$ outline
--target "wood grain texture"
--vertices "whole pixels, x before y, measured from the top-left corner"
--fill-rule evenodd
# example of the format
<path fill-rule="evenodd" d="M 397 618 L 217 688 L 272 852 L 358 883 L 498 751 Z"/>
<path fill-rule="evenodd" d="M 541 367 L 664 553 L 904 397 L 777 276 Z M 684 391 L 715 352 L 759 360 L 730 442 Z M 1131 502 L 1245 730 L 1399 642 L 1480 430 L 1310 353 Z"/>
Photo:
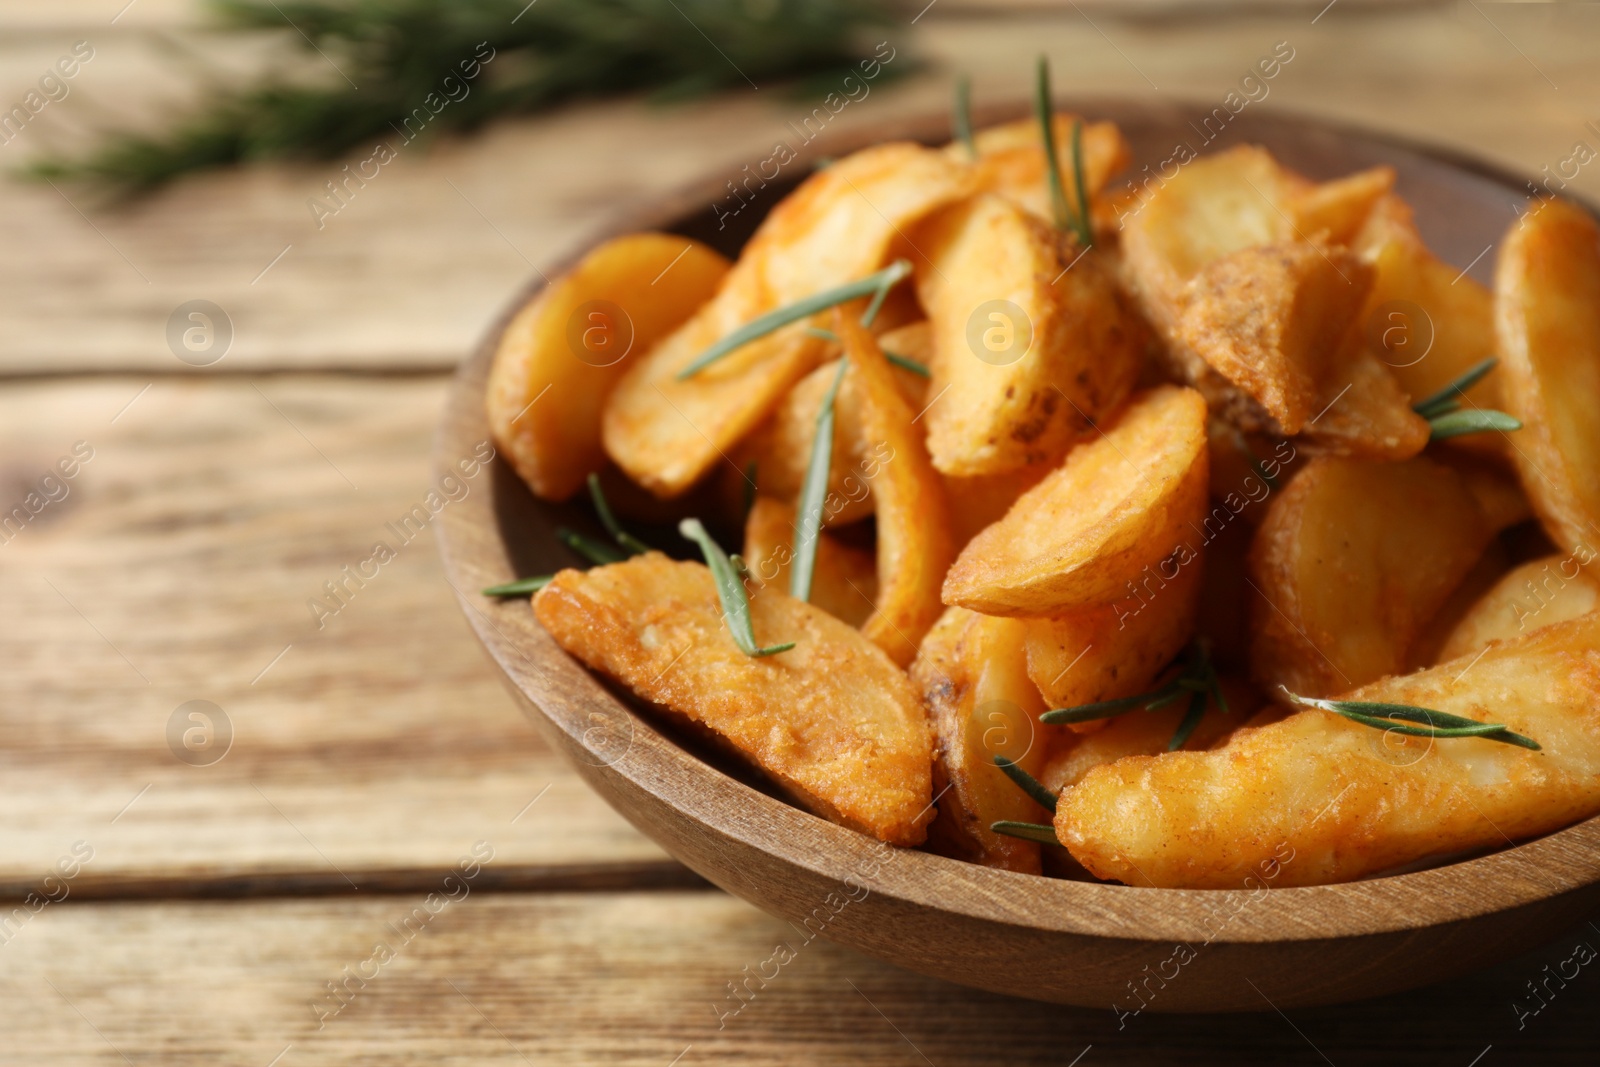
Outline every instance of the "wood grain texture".
<path fill-rule="evenodd" d="M 425 152 L 410 146 L 319 231 L 307 206 L 339 166 L 275 166 L 195 178 L 125 211 L 98 210 L 83 192 L 0 180 L 0 230 L 16 253 L 0 261 L 0 374 L 129 369 L 186 372 L 163 341 L 166 319 L 180 303 L 201 297 L 219 304 L 235 323 L 235 345 L 218 369 L 313 367 L 448 368 L 475 344 L 483 325 L 527 277 L 574 248 L 613 211 L 709 171 L 737 181 L 818 105 L 763 87 L 669 109 L 628 101 L 576 105 Z M 1340 3 L 1313 25 L 1305 8 L 1132 21 L 1096 14 L 1092 25 L 1073 9 L 1000 18 L 945 17 L 940 3 L 914 25 L 885 29 L 901 63 L 915 52 L 932 62 L 926 72 L 892 85 L 881 83 L 831 121 L 829 129 L 853 130 L 947 105 L 952 71 L 970 71 L 977 103 L 1026 94 L 1036 51 L 1056 57 L 1054 83 L 1061 98 L 1121 95 L 1154 103 L 1190 100 L 1189 118 L 1209 114 L 1278 41 L 1288 41 L 1296 55 L 1247 111 L 1286 108 L 1469 149 L 1534 174 L 1567 158 L 1576 139 L 1600 148 L 1600 135 L 1586 128 L 1600 81 L 1587 44 L 1600 32 L 1600 7 L 1575 5 L 1447 5 L 1381 11 Z M 65 101 L 48 106 L 3 153 L 10 164 L 51 145 L 82 146 L 94 126 L 165 123 L 190 96 L 188 66 L 162 42 L 170 39 L 218 68 L 258 70 L 271 54 L 262 43 L 181 29 L 182 4 L 140 0 L 112 27 L 116 4 L 95 2 L 67 19 L 55 5 L 10 5 L 0 23 L 32 27 L 0 40 L 0 103 L 17 99 L 73 39 L 92 39 L 98 50 Z M 1580 170 L 1572 188 L 1600 194 L 1600 168 Z M 1465 267 L 1482 246 L 1452 260 Z"/>
<path fill-rule="evenodd" d="M 0 894 L 34 884 L 77 839 L 96 849 L 82 884 L 104 891 L 260 892 L 279 876 L 303 886 L 370 887 L 449 864 L 476 839 L 488 839 L 532 880 L 561 876 L 563 865 L 644 865 L 658 879 L 666 859 L 593 795 L 537 737 L 498 684 L 464 625 L 441 573 L 430 524 L 404 544 L 392 528 L 433 489 L 425 455 L 444 388 L 435 380 L 274 377 L 201 381 L 122 379 L 14 385 L 0 394 L 0 498 L 9 510 L 80 440 L 94 450 L 62 497 L 20 529 L 0 532 L 0 592 L 9 620 L 0 650 L 7 695 L 0 702 L 0 764 L 8 812 L 0 846 Z M 216 703 L 233 723 L 233 747 L 214 765 L 186 765 L 169 746 L 168 723 L 179 706 L 196 698 Z M 318 620 L 308 606 L 329 581 L 346 581 L 346 605 Z M 379 540 L 396 551 L 360 588 L 343 576 L 370 559 Z M 460 481 L 469 495 L 489 492 L 489 473 Z"/>
<path fill-rule="evenodd" d="M 292 1067 L 355 1064 L 621 1064 L 654 1067 L 760 1063 L 962 1067 L 966 1065 L 1325 1064 L 1470 1064 L 1492 1046 L 1480 1063 L 1592 1064 L 1592 1008 L 1600 975 L 1572 961 L 1578 945 L 1600 946 L 1600 935 L 1586 923 L 1496 969 L 1422 991 L 1342 1009 L 1271 1010 L 1277 991 L 1257 974 L 1253 1016 L 1116 1015 L 1107 1008 L 1073 1009 L 983 994 L 880 964 L 817 939 L 720 894 L 471 895 L 441 908 L 405 944 L 396 929 L 424 901 L 421 893 L 387 899 L 51 906 L 0 947 L 0 1065 L 241 1065 Z M 350 982 L 349 1004 L 319 1027 L 313 1004 L 335 1009 L 325 986 L 359 970 L 371 980 Z M 1525 985 L 1564 971 L 1569 979 L 1550 981 L 1541 1011 Z M 395 956 L 375 972 L 367 962 L 381 941 Z M 794 952 L 788 963 L 770 964 L 780 943 Z"/>

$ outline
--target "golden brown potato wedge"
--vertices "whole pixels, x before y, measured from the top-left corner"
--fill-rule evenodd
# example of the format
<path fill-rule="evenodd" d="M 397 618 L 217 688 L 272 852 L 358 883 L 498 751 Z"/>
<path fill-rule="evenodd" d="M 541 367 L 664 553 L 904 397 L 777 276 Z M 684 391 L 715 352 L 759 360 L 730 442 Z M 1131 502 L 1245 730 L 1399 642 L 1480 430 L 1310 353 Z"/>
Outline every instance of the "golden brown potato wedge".
<path fill-rule="evenodd" d="M 1362 315 L 1361 328 L 1370 349 L 1380 358 L 1413 402 L 1431 395 L 1495 352 L 1492 300 L 1488 290 L 1456 268 L 1442 262 L 1428 250 L 1414 224 L 1410 207 L 1393 194 L 1380 197 L 1351 247 L 1375 270 L 1374 282 Z M 1487 376 L 1465 394 L 1472 406 L 1500 408 L 1499 388 L 1500 372 Z M 1456 439 L 1455 446 L 1495 440 L 1498 435 L 1486 434 Z"/>
<path fill-rule="evenodd" d="M 922 638 L 942 613 L 939 586 L 954 554 L 949 538 L 949 512 L 942 485 L 929 460 L 912 411 L 897 386 L 893 370 L 869 332 L 859 324 L 859 305 L 849 305 L 835 310 L 833 330 L 841 338 L 850 369 L 846 376 L 861 392 L 861 430 L 867 443 L 866 479 L 871 483 L 876 502 L 877 568 L 879 595 L 873 611 L 861 630 L 902 666 L 910 663 Z"/>
<path fill-rule="evenodd" d="M 730 266 L 727 260 L 701 243 L 669 234 L 639 233 L 612 239 L 589 252 L 571 272 L 555 280 L 517 314 L 500 338 L 487 386 L 487 413 L 495 443 L 536 495 L 547 500 L 565 500 L 581 488 L 589 474 L 605 465 L 601 434 L 602 406 L 621 374 L 711 297 Z"/>
<path fill-rule="evenodd" d="M 801 380 L 780 403 L 770 419 L 754 433 L 740 453 L 740 470 L 754 462 L 761 492 L 792 502 L 799 496 L 811 455 L 818 412 L 839 367 L 836 359 L 823 364 Z M 855 379 L 847 374 L 835 398 L 834 445 L 824 515 L 825 525 L 844 526 L 872 514 L 874 507 L 870 481 L 863 476 L 869 460 L 861 427 L 861 400 Z M 920 323 L 885 333 L 882 339 L 883 348 L 925 363 L 927 326 Z M 896 365 L 895 380 L 907 402 L 920 410 L 928 379 Z"/>
<path fill-rule="evenodd" d="M 976 131 L 973 144 L 979 154 L 975 164 L 981 190 L 1005 196 L 1040 218 L 1051 218 L 1048 175 L 1039 122 L 1032 117 Z M 1130 148 L 1114 122 L 1083 122 L 1082 135 L 1083 170 L 1086 195 L 1094 197 L 1112 176 L 1124 169 L 1131 158 Z M 1052 129 L 1061 171 L 1066 181 L 1072 181 L 1072 125 L 1081 119 L 1071 114 L 1057 113 L 1052 116 Z M 965 145 L 955 141 L 945 150 L 951 157 L 965 161 L 971 158 Z"/>
<path fill-rule="evenodd" d="M 1080 781 L 1093 768 L 1132 755 L 1154 756 L 1168 751 L 1168 745 L 1188 712 L 1188 700 L 1181 700 L 1174 704 L 1154 711 L 1137 710 L 1106 721 L 1105 728 L 1055 748 L 1038 775 L 1040 782 L 1057 794 Z M 1218 680 L 1228 705 L 1227 711 L 1209 703 L 1201 720 L 1182 747 L 1183 751 L 1201 751 L 1214 747 L 1249 722 L 1264 701 L 1256 690 L 1241 679 L 1224 676 Z"/>
<path fill-rule="evenodd" d="M 947 498 L 951 503 L 952 540 L 957 552 L 982 530 L 1002 518 L 1020 495 L 1043 480 L 1057 465 L 1041 463 L 1001 474 L 966 477 L 941 475 Z"/>
<path fill-rule="evenodd" d="M 1563 199 L 1545 200 L 1508 233 L 1500 248 L 1495 287 L 1495 326 L 1503 365 L 1500 385 L 1506 410 L 1524 423 L 1509 444 L 1525 490 L 1549 537 L 1569 554 L 1581 550 L 1592 557 L 1600 532 L 1600 335 L 1600 228 L 1585 210 Z"/>
<path fill-rule="evenodd" d="M 1492 646 L 1476 663 L 1457 659 L 1413 675 L 1388 678 L 1344 695 L 1349 699 L 1413 705 L 1505 726 L 1542 744 L 1541 752 L 1476 738 L 1433 739 L 1401 736 L 1318 710 L 1301 711 L 1279 722 L 1247 731 L 1217 750 L 1123 759 L 1091 770 L 1060 798 L 1055 824 L 1058 835 L 1077 860 L 1099 877 L 1167 888 L 1289 887 L 1342 882 L 1439 855 L 1502 844 L 1556 829 L 1600 811 L 1600 616 L 1590 615 Z"/>
<path fill-rule="evenodd" d="M 1170 557 L 1140 578 L 1136 595 L 1107 605 L 1084 608 L 1053 618 L 1024 620 L 1028 673 L 1050 708 L 1071 707 L 1129 696 L 1150 690 L 1158 674 L 1175 658 L 1193 636 L 1202 585 L 1203 560 L 1197 555 L 1181 567 Z M 1079 732 L 1092 732 L 1103 727 L 1105 719 L 1074 725 Z"/>
<path fill-rule="evenodd" d="M 770 213 L 716 294 L 695 316 L 634 363 L 613 391 L 604 412 L 603 439 L 607 454 L 632 478 L 661 497 L 675 497 L 689 488 L 771 412 L 781 398 L 823 358 L 825 342 L 806 332 L 807 322 L 795 322 L 748 344 L 684 380 L 677 377 L 707 347 L 763 314 L 877 270 L 900 232 L 928 212 L 969 193 L 974 179 L 970 168 L 951 161 L 942 152 L 907 143 L 889 143 L 857 152 L 812 175 Z"/>
<path fill-rule="evenodd" d="M 594 669 L 620 681 L 646 702 L 709 732 L 769 776 L 804 807 L 828 819 L 897 845 L 921 844 L 932 816 L 932 742 L 921 703 L 905 674 L 862 634 L 818 608 L 771 589 L 757 590 L 749 603 L 754 631 L 761 638 L 796 642 L 792 650 L 760 658 L 744 654 L 727 630 L 711 573 L 699 563 L 677 562 L 655 552 L 584 572 L 563 570 L 533 599 L 534 614 L 560 645 Z"/>
<path fill-rule="evenodd" d="M 1113 278 L 1092 252 L 1073 262 L 1078 253 L 1050 226 L 1004 197 L 982 194 L 932 214 L 912 237 L 927 258 L 917 266 L 917 291 L 930 319 L 934 349 L 926 420 L 929 452 L 937 469 L 948 475 L 967 477 L 1005 473 L 1035 464 L 1058 462 L 1077 437 L 1123 402 L 1138 375 L 1139 353 Z"/>
<path fill-rule="evenodd" d="M 1261 404 L 1285 434 L 1296 434 L 1323 409 L 1321 385 L 1341 341 L 1362 305 L 1371 284 L 1371 272 L 1353 254 L 1339 249 L 1325 249 L 1305 242 L 1288 241 L 1238 250 L 1203 265 L 1188 282 L 1185 306 L 1177 322 L 1180 339 L 1222 375 Z"/>
<path fill-rule="evenodd" d="M 1488 547 L 1478 561 L 1451 593 L 1445 603 L 1424 626 L 1409 647 L 1401 673 L 1409 673 L 1431 667 L 1447 659 L 1455 658 L 1458 653 L 1444 651 L 1452 633 L 1471 612 L 1474 607 L 1510 568 L 1510 554 L 1499 540 L 1491 540 Z"/>
<path fill-rule="evenodd" d="M 1505 573 L 1472 606 L 1449 633 L 1440 658 L 1449 659 L 1473 655 L 1493 641 L 1515 639 L 1543 627 L 1567 621 L 1600 609 L 1600 580 L 1583 570 L 1579 557 L 1558 555 L 1529 561 Z"/>
<path fill-rule="evenodd" d="M 1156 567 L 1192 536 L 1205 508 L 1208 475 L 1205 402 L 1196 391 L 1166 385 L 1139 395 L 1096 437 L 1077 446 L 1058 469 L 1018 499 L 1006 516 L 974 537 L 950 569 L 943 586 L 944 602 L 995 615 L 1047 616 L 1128 597 L 1145 572 Z"/>
<path fill-rule="evenodd" d="M 909 671 L 929 710 L 936 737 L 935 789 L 940 813 L 929 835 L 937 850 L 971 862 L 1029 873 L 1040 873 L 1039 844 L 993 832 L 991 823 L 1001 820 L 1045 822 L 1049 815 L 993 764 L 996 755 L 1010 759 L 1036 775 L 1046 759 L 1046 730 L 1036 719 L 1046 709 L 1025 671 L 1021 620 L 986 617 L 957 608 L 949 609 L 925 638 Z"/>
<path fill-rule="evenodd" d="M 1397 175 L 1391 166 L 1378 166 L 1331 181 L 1318 183 L 1289 196 L 1286 210 L 1293 220 L 1294 229 L 1308 240 L 1327 245 L 1349 245 L 1365 225 L 1378 201 L 1392 190 Z"/>
<path fill-rule="evenodd" d="M 1321 457 L 1312 460 L 1274 500 L 1252 546 L 1248 570 L 1257 595 L 1252 605 L 1252 676 L 1269 696 L 1282 685 L 1303 696 L 1326 697 L 1401 670 L 1408 647 L 1478 560 L 1492 533 L 1473 495 L 1451 469 L 1422 457 L 1398 463 L 1376 463 Z"/>
<path fill-rule="evenodd" d="M 862 626 L 872 611 L 878 592 L 874 558 L 871 552 L 842 542 L 820 531 L 809 601 L 851 626 Z M 767 497 L 757 497 L 747 518 L 743 555 L 751 575 L 762 584 L 787 592 L 788 586 L 796 513 L 792 504 Z"/>

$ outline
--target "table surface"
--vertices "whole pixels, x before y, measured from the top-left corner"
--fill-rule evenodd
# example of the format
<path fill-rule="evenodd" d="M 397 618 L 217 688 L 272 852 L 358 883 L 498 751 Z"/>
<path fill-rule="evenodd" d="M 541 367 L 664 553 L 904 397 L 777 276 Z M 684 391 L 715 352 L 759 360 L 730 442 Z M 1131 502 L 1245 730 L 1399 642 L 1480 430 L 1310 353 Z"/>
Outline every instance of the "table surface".
<path fill-rule="evenodd" d="M 0 915 L 0 1064 L 700 1063 L 1437 1063 L 1592 1062 L 1596 1042 L 1586 1021 L 1600 978 L 1572 966 L 1600 936 L 1591 923 L 1496 969 L 1380 1003 L 1233 1017 L 1116 1016 L 978 994 L 816 941 L 734 1018 L 728 988 L 790 932 L 779 922 L 703 884 L 597 800 L 541 740 L 501 688 L 445 583 L 431 531 L 414 538 L 332 616 L 308 607 L 430 490 L 429 444 L 453 367 L 525 278 L 572 247 L 610 211 L 701 174 L 762 159 L 802 101 L 766 86 L 687 106 L 587 103 L 402 156 L 319 230 L 306 204 L 337 167 L 267 167 L 194 179 L 129 208 L 99 206 L 81 190 L 0 179 L 0 498 L 8 511 L 73 447 L 92 455 L 54 500 L 0 547 L 5 695 L 0 701 L 0 897 L 52 902 Z M 1061 96 L 1154 95 L 1210 109 L 1280 40 L 1296 50 L 1262 102 L 1461 149 L 1534 175 L 1600 138 L 1600 67 L 1593 62 L 1600 7 L 1539 4 L 1135 5 L 1127 18 L 1103 4 L 1023 4 L 999 13 L 970 0 L 885 31 L 900 53 L 932 61 L 924 72 L 878 89 L 836 119 L 841 126 L 944 106 L 952 69 L 970 71 L 978 98 L 1022 95 L 1033 53 L 1048 50 Z M 182 0 L 0 1 L 0 103 L 15 100 L 76 40 L 96 49 L 65 98 L 36 115 L 0 157 L 10 166 L 47 147 L 72 147 L 105 125 L 166 121 L 183 106 L 195 68 L 259 70 L 273 54 L 261 44 L 207 31 Z M 177 361 L 165 341 L 168 315 L 195 298 L 219 304 L 234 328 L 227 357 L 203 369 Z M 207 766 L 176 758 L 194 700 L 220 707 L 232 747 Z M 1571 187 L 1600 195 L 1600 169 L 1588 168 Z"/>

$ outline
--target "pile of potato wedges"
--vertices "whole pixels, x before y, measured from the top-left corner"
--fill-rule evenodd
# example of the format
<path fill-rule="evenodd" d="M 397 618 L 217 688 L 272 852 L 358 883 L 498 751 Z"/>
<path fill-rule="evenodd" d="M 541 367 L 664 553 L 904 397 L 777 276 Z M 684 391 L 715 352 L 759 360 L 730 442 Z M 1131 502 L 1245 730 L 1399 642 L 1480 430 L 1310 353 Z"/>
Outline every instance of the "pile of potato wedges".
<path fill-rule="evenodd" d="M 1019 120 L 942 147 L 887 142 L 827 163 L 776 204 L 735 262 L 683 236 L 641 232 L 607 241 L 537 295 L 504 330 L 488 381 L 487 412 L 499 450 L 538 498 L 568 500 L 595 474 L 636 491 L 612 496 L 620 519 L 696 515 L 736 544 L 734 596 L 685 541 L 553 577 L 532 599 L 535 615 L 563 649 L 638 695 L 642 709 L 713 739 L 809 811 L 881 840 L 1015 872 L 1180 888 L 1313 885 L 1357 879 L 1501 846 L 1600 813 L 1600 230 L 1586 209 L 1559 199 L 1536 201 L 1499 244 L 1492 291 L 1429 252 L 1386 166 L 1315 182 L 1248 144 L 1199 157 L 1137 195 L 1110 189 L 1131 154 L 1115 125 L 1055 114 L 1053 168 L 1037 120 Z M 1382 726 L 1338 708 L 1416 708 L 1505 728 L 1500 734 Z M 1093 242 L 1052 216 L 1054 174 L 1080 175 Z M 905 280 L 786 320 L 781 312 L 903 262 Z M 707 362 L 705 354 L 754 323 L 760 332 Z M 734 621 L 751 626 L 758 655 L 735 640 Z"/>

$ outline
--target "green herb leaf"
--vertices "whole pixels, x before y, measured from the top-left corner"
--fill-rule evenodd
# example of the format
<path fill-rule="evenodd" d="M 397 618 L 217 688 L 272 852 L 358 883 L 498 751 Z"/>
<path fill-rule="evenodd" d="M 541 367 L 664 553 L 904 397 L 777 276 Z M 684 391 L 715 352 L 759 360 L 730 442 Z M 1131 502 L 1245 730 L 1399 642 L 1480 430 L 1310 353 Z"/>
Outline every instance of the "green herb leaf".
<path fill-rule="evenodd" d="M 1202 720 L 1210 694 L 1209 690 L 1194 692 L 1191 696 L 1189 707 L 1174 733 L 1167 746 L 1167 752 L 1176 751 L 1184 745 Z"/>
<path fill-rule="evenodd" d="M 554 575 L 539 575 L 481 589 L 481 595 L 496 597 L 515 597 L 528 596 L 543 588 L 553 580 Z"/>
<path fill-rule="evenodd" d="M 1280 685 L 1290 702 L 1303 706 L 1329 711 L 1361 724 L 1412 736 L 1443 738 L 1479 737 L 1533 750 L 1540 750 L 1541 746 L 1531 738 L 1512 732 L 1506 725 L 1486 723 L 1433 709 L 1393 703 L 1320 699 L 1300 696 Z M 1417 723 L 1421 726 L 1409 726 L 1404 723 Z"/>
<path fill-rule="evenodd" d="M 1072 160 L 1077 207 L 1075 226 L 1079 243 L 1084 249 L 1093 248 L 1094 242 L 1083 162 L 1082 145 L 1082 136 L 1083 124 L 1081 119 L 1075 119 L 1072 129 Z"/>
<path fill-rule="evenodd" d="M 588 478 L 588 487 L 591 499 L 602 524 L 618 544 L 630 554 L 636 555 L 651 551 L 650 547 L 624 530 L 617 521 L 603 493 L 598 474 L 592 472 Z"/>
<path fill-rule="evenodd" d="M 1037 803 L 1046 810 L 1054 813 L 1057 807 L 1058 797 L 1019 765 L 1003 755 L 995 755 L 993 759 L 994 764 Z"/>
<path fill-rule="evenodd" d="M 1040 125 L 1042 145 L 1046 161 L 1053 219 L 1057 229 L 1066 230 L 1072 226 L 1071 215 L 1066 196 L 1055 142 L 1053 122 L 1053 106 L 1050 82 L 1049 61 L 1042 53 L 1037 59 L 1035 94 L 1035 116 Z"/>
<path fill-rule="evenodd" d="M 786 651 L 796 646 L 794 642 L 764 647 L 757 645 L 754 637 L 747 594 L 741 575 L 742 567 L 737 567 L 710 536 L 698 519 L 686 518 L 679 523 L 679 532 L 686 538 L 699 546 L 716 585 L 725 620 L 736 645 L 749 656 L 760 657 Z"/>
<path fill-rule="evenodd" d="M 1523 422 L 1508 414 L 1495 409 L 1471 409 L 1446 411 L 1430 418 L 1431 433 L 1430 440 L 1443 440 L 1464 435 L 1491 431 L 1510 432 L 1522 429 Z"/>
<path fill-rule="evenodd" d="M 991 823 L 991 830 L 997 833 L 1043 844 L 1060 846 L 1060 842 L 1055 833 L 1053 827 L 1043 824 L 1009 820 L 1002 820 Z"/>
<path fill-rule="evenodd" d="M 1181 691 L 1174 681 L 1156 690 L 1123 698 L 1119 698 L 1068 708 L 1053 709 L 1040 715 L 1040 722 L 1047 724 L 1072 724 L 1116 717 L 1135 710 L 1151 710 L 1169 703 L 1181 695 Z"/>
<path fill-rule="evenodd" d="M 609 544 L 591 538 L 565 527 L 558 527 L 555 532 L 557 537 L 572 550 L 595 565 L 605 565 L 622 561 L 627 558 L 627 553 Z"/>
<path fill-rule="evenodd" d="M 1439 390 L 1413 405 L 1413 410 L 1427 419 L 1459 406 L 1454 398 L 1469 389 L 1494 369 L 1498 363 L 1497 357 L 1488 357 L 1473 366 Z"/>
<path fill-rule="evenodd" d="M 798 600 L 809 601 L 820 538 L 832 456 L 835 419 L 835 398 L 848 364 L 842 359 L 817 414 L 811 454 L 798 500 L 794 532 L 793 559 L 790 569 L 790 594 Z"/>
<path fill-rule="evenodd" d="M 912 265 L 908 260 L 898 259 L 882 270 L 855 281 L 823 291 L 768 313 L 738 328 L 706 349 L 675 376 L 680 380 L 684 380 L 746 344 L 789 324 L 835 306 L 869 294 L 883 293 L 911 273 Z M 871 321 L 863 316 L 863 325 Z"/>
<path fill-rule="evenodd" d="M 954 105 L 952 119 L 954 138 L 964 145 L 970 160 L 978 160 L 978 152 L 975 145 L 970 110 L 970 80 L 966 74 L 960 74 L 956 80 L 954 98 Z"/>

